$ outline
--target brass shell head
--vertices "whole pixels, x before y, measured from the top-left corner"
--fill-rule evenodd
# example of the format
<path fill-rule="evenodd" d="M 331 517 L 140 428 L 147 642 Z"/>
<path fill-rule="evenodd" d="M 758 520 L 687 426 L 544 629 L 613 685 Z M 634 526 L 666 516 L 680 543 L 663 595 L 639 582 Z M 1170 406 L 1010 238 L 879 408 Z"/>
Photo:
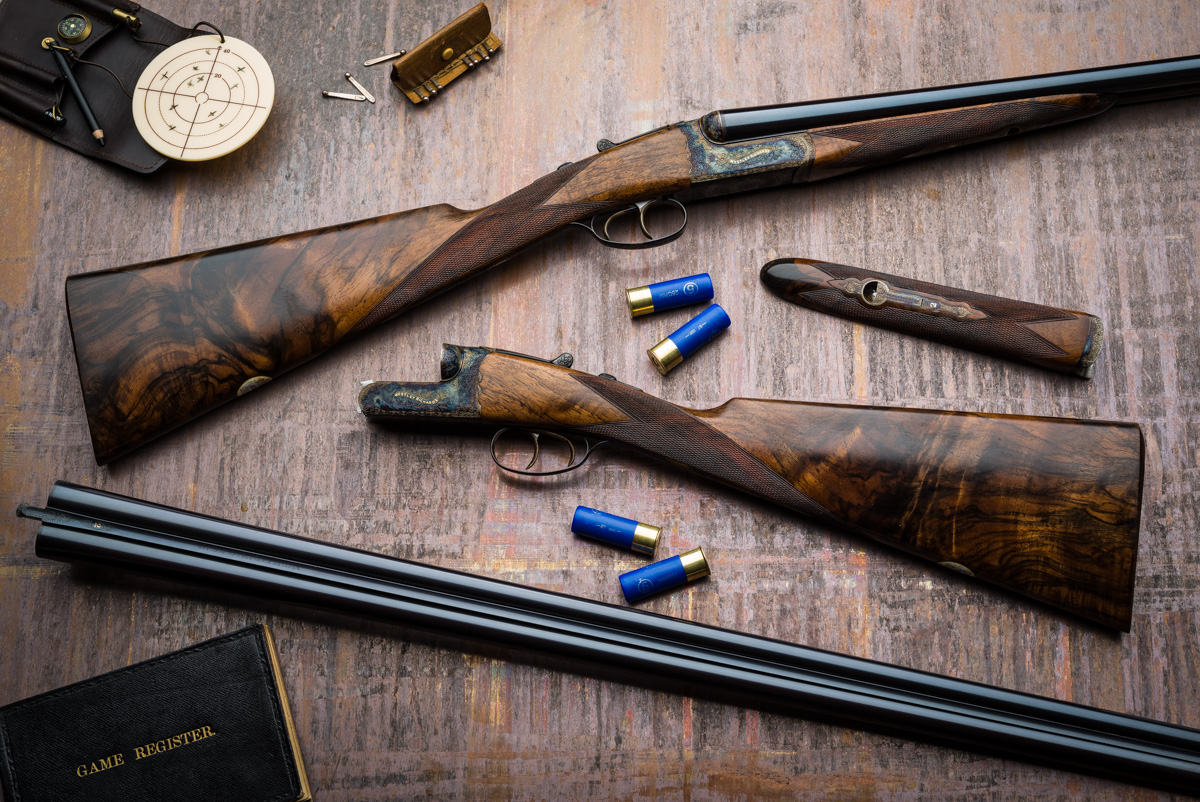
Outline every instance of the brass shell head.
<path fill-rule="evenodd" d="M 639 522 L 635 529 L 632 542 L 630 549 L 637 552 L 648 555 L 653 555 L 656 549 L 661 531 L 660 527 L 646 524 Z"/>
<path fill-rule="evenodd" d="M 683 361 L 681 352 L 672 340 L 668 337 L 652 348 L 647 351 L 648 356 L 659 372 L 664 376 L 672 369 Z"/>
<path fill-rule="evenodd" d="M 629 308 L 631 317 L 636 317 L 654 312 L 654 305 L 652 296 L 648 286 L 626 289 L 627 304 Z"/>
<path fill-rule="evenodd" d="M 687 581 L 690 582 L 710 575 L 710 567 L 702 549 L 699 547 L 679 555 L 684 569 Z"/>

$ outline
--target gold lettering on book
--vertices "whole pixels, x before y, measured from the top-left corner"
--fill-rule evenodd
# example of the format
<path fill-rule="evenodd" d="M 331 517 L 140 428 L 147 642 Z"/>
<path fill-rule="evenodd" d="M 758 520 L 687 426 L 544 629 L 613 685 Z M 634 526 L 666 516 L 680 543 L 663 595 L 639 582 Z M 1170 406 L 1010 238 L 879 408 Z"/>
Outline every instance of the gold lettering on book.
<path fill-rule="evenodd" d="M 173 736 L 145 744 L 134 748 L 135 761 L 159 754 L 215 736 L 217 733 L 212 730 L 210 726 L 206 725 L 201 727 Z M 79 777 L 86 777 L 106 770 L 125 765 L 124 753 L 116 754 L 77 766 L 76 773 Z"/>
<path fill-rule="evenodd" d="M 204 726 L 177 735 L 152 742 L 134 748 L 135 761 L 172 750 L 179 747 L 197 742 L 216 735 L 210 726 Z"/>
<path fill-rule="evenodd" d="M 124 764 L 123 753 L 118 753 L 113 755 L 100 759 L 89 764 L 82 764 L 77 767 L 76 772 L 78 776 L 83 777 L 89 776 Z"/>

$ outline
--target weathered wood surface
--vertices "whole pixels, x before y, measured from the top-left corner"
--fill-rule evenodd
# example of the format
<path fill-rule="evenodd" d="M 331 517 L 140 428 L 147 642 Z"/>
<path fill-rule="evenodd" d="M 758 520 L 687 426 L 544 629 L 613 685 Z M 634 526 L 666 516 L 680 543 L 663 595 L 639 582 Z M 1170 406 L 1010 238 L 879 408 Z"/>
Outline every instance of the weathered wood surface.
<path fill-rule="evenodd" d="M 93 465 L 63 305 L 64 276 L 440 203 L 475 209 L 592 150 L 598 137 L 614 139 L 714 109 L 916 87 L 1192 54 L 1200 40 L 1200 6 L 1190 2 L 910 3 L 574 3 L 494 2 L 491 10 L 504 50 L 431 104 L 416 109 L 361 60 L 418 42 L 465 9 L 456 6 L 161 1 L 154 9 L 184 24 L 208 19 L 265 51 L 278 80 L 277 107 L 258 139 L 218 163 L 172 166 L 146 179 L 92 163 L 7 124 L 0 126 L 0 511 L 43 498 L 56 477 L 375 551 L 617 602 L 616 575 L 639 560 L 569 535 L 570 513 L 580 502 L 664 526 L 664 554 L 703 544 L 714 576 L 647 607 L 702 622 L 1200 727 L 1200 544 L 1197 540 L 1200 379 L 1197 244 L 1200 233 L 1200 99 L 1118 109 L 1077 125 L 818 184 L 697 205 L 681 240 L 651 253 L 608 251 L 578 234 L 563 234 L 319 361 L 101 470 Z M 320 800 L 378 800 L 411 797 L 644 797 L 724 799 L 771 796 L 1127 799 L 1159 796 L 1115 783 L 672 694 L 524 655 L 207 591 L 42 562 L 33 555 L 31 523 L 0 516 L 0 704 L 258 621 L 269 622 L 278 639 L 309 772 Z M 706 407 L 738 395 L 1139 421 L 1147 434 L 1147 478 L 1132 633 L 1122 637 L 722 489 L 617 453 L 602 454 L 576 475 L 535 483 L 506 479 L 489 464 L 485 439 L 368 428 L 353 407 L 359 379 L 434 379 L 442 340 L 547 355 L 570 350 L 588 372 L 606 372 L 683 406 Z M 916 278 L 1100 314 L 1110 333 L 1091 383 L 933 345 L 800 310 L 758 287 L 758 266 L 781 256 L 805 256 L 882 270 L 917 264 Z M 628 320 L 622 289 L 698 270 L 710 271 L 733 330 L 664 378 L 643 354 L 694 309 Z M 377 106 L 323 100 L 318 90 L 340 88 L 349 69 L 381 98 Z"/>

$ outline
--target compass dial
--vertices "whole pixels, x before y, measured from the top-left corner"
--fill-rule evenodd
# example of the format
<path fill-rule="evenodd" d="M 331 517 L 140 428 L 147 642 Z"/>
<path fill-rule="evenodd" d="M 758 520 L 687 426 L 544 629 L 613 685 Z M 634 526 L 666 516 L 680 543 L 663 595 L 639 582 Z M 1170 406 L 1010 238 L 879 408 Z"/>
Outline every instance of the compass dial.
<path fill-rule="evenodd" d="M 72 14 L 62 19 L 57 26 L 58 35 L 65 43 L 72 44 L 82 42 L 90 36 L 92 29 L 92 25 L 89 19 L 79 14 Z"/>

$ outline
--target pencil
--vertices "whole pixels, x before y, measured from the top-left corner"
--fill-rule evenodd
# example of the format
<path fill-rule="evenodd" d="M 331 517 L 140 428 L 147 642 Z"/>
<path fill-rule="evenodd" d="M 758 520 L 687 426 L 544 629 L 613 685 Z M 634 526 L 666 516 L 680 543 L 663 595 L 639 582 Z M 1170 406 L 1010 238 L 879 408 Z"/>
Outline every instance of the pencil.
<path fill-rule="evenodd" d="M 69 64 L 60 50 L 61 46 L 55 39 L 49 38 L 43 41 L 43 45 L 53 54 L 64 77 L 83 113 L 85 120 L 92 130 L 92 134 L 100 146 L 105 146 L 104 133 L 74 76 Z"/>

